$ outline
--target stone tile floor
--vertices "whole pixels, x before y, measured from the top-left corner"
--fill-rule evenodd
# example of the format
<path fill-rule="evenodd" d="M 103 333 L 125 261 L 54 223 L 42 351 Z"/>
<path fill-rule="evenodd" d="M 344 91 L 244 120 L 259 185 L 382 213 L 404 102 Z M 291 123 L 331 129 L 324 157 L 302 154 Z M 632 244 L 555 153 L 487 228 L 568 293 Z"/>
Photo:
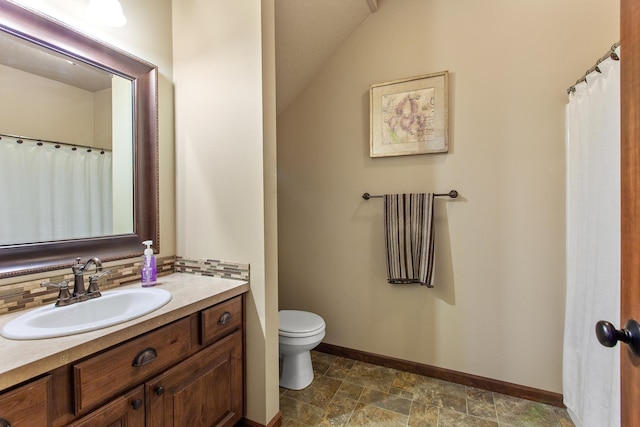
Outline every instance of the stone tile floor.
<path fill-rule="evenodd" d="M 306 389 L 297 391 L 280 388 L 280 409 L 283 414 L 283 427 L 332 426 L 363 426 L 460 427 L 574 427 L 573 423 L 565 410 L 556 407 L 431 378 L 424 376 L 312 351 L 312 359 L 315 375 L 314 381 Z"/>

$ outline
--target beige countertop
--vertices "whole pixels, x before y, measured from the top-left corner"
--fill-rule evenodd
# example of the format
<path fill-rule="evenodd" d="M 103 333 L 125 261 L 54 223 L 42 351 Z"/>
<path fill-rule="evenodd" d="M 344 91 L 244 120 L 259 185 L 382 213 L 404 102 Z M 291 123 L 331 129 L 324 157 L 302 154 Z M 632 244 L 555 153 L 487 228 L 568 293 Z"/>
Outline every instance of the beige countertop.
<path fill-rule="evenodd" d="M 113 326 L 89 332 L 64 337 L 32 340 L 11 340 L 0 336 L 0 391 L 29 379 L 53 370 L 68 363 L 102 350 L 215 304 L 241 294 L 249 290 L 249 284 L 245 281 L 219 278 L 182 273 L 176 273 L 159 277 L 157 287 L 171 291 L 172 297 L 170 302 L 153 312 L 129 321 Z M 0 315 L 0 329 L 8 322 L 29 310 L 8 314 Z M 117 289 L 140 288 L 140 282 L 118 288 Z"/>

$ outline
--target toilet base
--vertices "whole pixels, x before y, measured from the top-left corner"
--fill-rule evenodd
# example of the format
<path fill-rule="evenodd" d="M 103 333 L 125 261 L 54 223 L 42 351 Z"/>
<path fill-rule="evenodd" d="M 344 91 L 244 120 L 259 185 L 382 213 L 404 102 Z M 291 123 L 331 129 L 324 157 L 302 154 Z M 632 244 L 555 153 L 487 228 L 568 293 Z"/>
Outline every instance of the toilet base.
<path fill-rule="evenodd" d="M 310 351 L 305 351 L 297 353 L 283 355 L 281 363 L 282 363 L 279 383 L 280 387 L 295 390 L 300 390 L 305 388 L 310 385 L 313 380 L 314 376 L 311 359 Z"/>

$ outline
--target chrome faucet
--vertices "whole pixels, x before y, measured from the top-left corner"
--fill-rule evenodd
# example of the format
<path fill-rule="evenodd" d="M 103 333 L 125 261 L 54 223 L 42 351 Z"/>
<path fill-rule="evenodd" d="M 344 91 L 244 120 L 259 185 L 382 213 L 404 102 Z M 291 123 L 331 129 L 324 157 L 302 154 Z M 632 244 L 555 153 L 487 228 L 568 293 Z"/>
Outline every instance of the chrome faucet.
<path fill-rule="evenodd" d="M 80 261 L 82 258 L 78 257 L 75 264 L 71 267 L 74 275 L 74 284 L 72 293 L 69 292 L 67 281 L 57 283 L 43 282 L 40 286 L 47 287 L 54 287 L 59 289 L 59 293 L 56 306 L 63 306 L 72 304 L 78 302 L 85 301 L 92 298 L 96 298 L 101 296 L 98 286 L 98 279 L 103 276 L 109 273 L 109 271 L 102 271 L 102 262 L 96 257 L 89 259 L 84 265 Z M 89 287 L 85 290 L 84 279 L 84 273 L 93 265 L 95 268 L 95 273 L 89 277 Z"/>

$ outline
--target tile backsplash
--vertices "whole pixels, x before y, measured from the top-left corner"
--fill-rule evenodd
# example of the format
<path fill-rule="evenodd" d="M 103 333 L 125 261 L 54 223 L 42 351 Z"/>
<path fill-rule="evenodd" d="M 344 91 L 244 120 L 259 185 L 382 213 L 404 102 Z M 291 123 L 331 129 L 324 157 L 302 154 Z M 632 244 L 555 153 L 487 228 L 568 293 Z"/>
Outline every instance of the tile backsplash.
<path fill-rule="evenodd" d="M 0 286 L 0 314 L 8 313 L 55 302 L 59 292 L 55 289 L 48 289 L 40 286 L 41 283 L 47 281 L 57 283 L 66 280 L 73 283 L 73 275 L 69 269 L 69 274 L 59 274 L 54 276 L 21 282 L 13 283 Z M 157 265 L 158 277 L 176 272 L 195 274 L 249 281 L 249 264 L 226 262 L 215 260 L 197 260 L 180 257 L 157 257 Z M 121 264 L 111 265 L 106 268 L 110 273 L 102 277 L 99 285 L 101 290 L 108 290 L 140 280 L 141 261 L 126 260 Z"/>
<path fill-rule="evenodd" d="M 249 281 L 249 264 L 242 264 L 217 260 L 197 260 L 189 259 L 177 256 L 175 260 L 175 271 L 178 272 L 233 279 Z"/>

